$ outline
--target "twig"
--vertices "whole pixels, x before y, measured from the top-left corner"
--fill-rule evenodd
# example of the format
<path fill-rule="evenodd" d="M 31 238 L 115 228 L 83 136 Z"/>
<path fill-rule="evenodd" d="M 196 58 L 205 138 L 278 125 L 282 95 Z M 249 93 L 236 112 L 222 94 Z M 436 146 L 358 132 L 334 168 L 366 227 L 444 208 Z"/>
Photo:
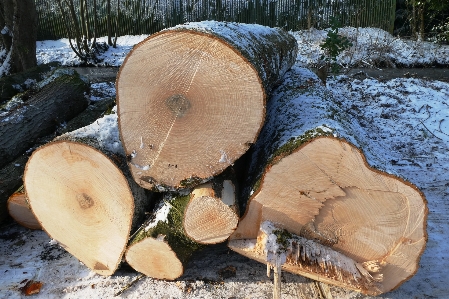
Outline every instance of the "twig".
<path fill-rule="evenodd" d="M 144 277 L 145 276 L 144 274 L 140 274 L 138 277 L 128 284 L 121 290 L 114 295 L 114 297 L 116 297 L 122 294 L 123 293 L 138 281 Z"/>
<path fill-rule="evenodd" d="M 440 140 L 442 140 L 442 139 L 438 137 L 426 127 L 422 121 L 419 121 L 424 127 L 428 132 L 436 138 Z"/>
<path fill-rule="evenodd" d="M 447 136 L 449 136 L 449 135 L 443 132 L 441 128 L 441 123 L 446 119 L 441 119 L 439 123 L 439 131 L 443 134 Z"/>

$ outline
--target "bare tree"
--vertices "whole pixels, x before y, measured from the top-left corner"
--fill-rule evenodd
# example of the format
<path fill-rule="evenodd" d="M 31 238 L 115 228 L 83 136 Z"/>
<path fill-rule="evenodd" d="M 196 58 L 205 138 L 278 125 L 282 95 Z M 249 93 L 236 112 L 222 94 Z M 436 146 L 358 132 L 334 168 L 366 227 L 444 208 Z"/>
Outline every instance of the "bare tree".
<path fill-rule="evenodd" d="M 36 54 L 37 24 L 37 14 L 34 0 L 0 0 L 0 26 L 4 26 L 1 30 L 0 47 L 2 51 L 0 55 L 0 76 L 12 73 L 20 72 L 37 65 Z"/>

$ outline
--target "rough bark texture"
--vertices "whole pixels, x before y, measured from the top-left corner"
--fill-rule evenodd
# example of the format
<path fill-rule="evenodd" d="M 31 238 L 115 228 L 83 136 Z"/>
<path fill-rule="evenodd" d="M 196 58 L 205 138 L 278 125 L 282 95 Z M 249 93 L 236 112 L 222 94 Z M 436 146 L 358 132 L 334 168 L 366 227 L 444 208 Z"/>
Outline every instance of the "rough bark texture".
<path fill-rule="evenodd" d="M 85 95 L 89 88 L 88 82 L 84 81 L 75 71 L 58 69 L 52 75 L 36 85 L 37 91 L 30 90 L 19 96 L 13 98 L 7 105 L 0 115 L 0 135 L 2 139 L 0 143 L 0 167 L 13 160 L 34 145 L 38 138 L 51 134 L 59 124 L 74 117 L 84 110 L 88 104 L 88 100 Z"/>
<path fill-rule="evenodd" d="M 9 100 L 18 93 L 26 91 L 36 83 L 44 79 L 45 75 L 51 71 L 55 68 L 59 66 L 59 62 L 51 62 L 53 63 L 44 64 L 31 68 L 19 73 L 14 74 L 0 78 L 0 106 Z"/>
<path fill-rule="evenodd" d="M 9 72 L 14 73 L 21 72 L 37 65 L 36 54 L 37 24 L 37 15 L 34 0 L 2 0 L 0 3 L 1 24 L 5 26 L 2 31 L 3 43 L 4 48 L 8 50 L 10 57 L 6 59 L 9 64 Z"/>
<path fill-rule="evenodd" d="M 163 191 L 193 187 L 219 174 L 243 154 L 255 141 L 263 123 L 266 97 L 280 81 L 283 75 L 295 61 L 297 52 L 296 40 L 285 31 L 261 26 L 207 21 L 179 26 L 165 30 L 140 43 L 130 52 L 120 70 L 117 81 L 117 97 L 120 133 L 134 178 L 143 187 Z"/>
<path fill-rule="evenodd" d="M 25 166 L 30 154 L 37 147 L 53 140 L 55 134 L 52 134 L 39 139 L 39 142 L 33 145 L 31 149 L 11 162 L 0 168 L 0 224 L 7 220 L 8 216 L 7 214 L 6 203 L 10 195 L 23 184 L 23 179 L 22 179 Z M 67 122 L 66 126 L 58 128 L 56 133 L 57 135 L 69 132 L 89 125 L 109 111 L 114 102 L 114 98 L 108 98 L 93 103 L 85 110 L 71 120 Z"/>
<path fill-rule="evenodd" d="M 156 208 L 151 218 L 144 224 L 131 241 L 126 253 L 126 261 L 136 270 L 148 276 L 155 278 L 172 280 L 181 276 L 187 263 L 194 252 L 202 248 L 202 245 L 190 239 L 185 232 L 183 226 L 184 211 L 190 199 L 190 195 L 182 196 L 178 194 L 174 195 L 167 193 Z"/>
<path fill-rule="evenodd" d="M 274 222 L 278 228 L 306 239 L 296 242 L 298 250 L 285 245 L 293 238 L 278 235 L 277 243 L 284 243 L 284 253 L 286 257 L 307 254 L 301 259 L 280 262 L 285 270 L 373 295 L 390 291 L 412 276 L 417 271 L 420 257 L 427 241 L 426 226 L 427 208 L 424 196 L 415 186 L 397 177 L 370 167 L 357 142 L 358 123 L 348 118 L 313 72 L 295 66 L 286 74 L 284 83 L 277 89 L 267 107 L 267 121 L 254 148 L 247 183 L 242 200 L 250 199 L 245 213 L 229 244 L 230 248 L 257 260 L 265 254 L 268 262 L 270 254 L 277 255 L 275 247 L 265 247 L 268 243 L 260 242 L 260 229 L 264 221 Z M 307 263 L 312 263 L 323 249 L 334 251 L 336 259 L 323 266 L 319 265 L 313 269 L 308 269 Z M 382 159 L 373 155 L 376 149 L 365 149 L 371 163 L 375 163 Z M 362 266 L 348 272 L 346 258 Z M 307 239 L 315 242 L 318 246 L 306 245 Z M 336 274 L 328 270 L 327 266 L 331 267 L 338 268 Z M 258 251 L 251 245 L 264 243 Z M 359 274 L 366 280 L 356 280 Z"/>

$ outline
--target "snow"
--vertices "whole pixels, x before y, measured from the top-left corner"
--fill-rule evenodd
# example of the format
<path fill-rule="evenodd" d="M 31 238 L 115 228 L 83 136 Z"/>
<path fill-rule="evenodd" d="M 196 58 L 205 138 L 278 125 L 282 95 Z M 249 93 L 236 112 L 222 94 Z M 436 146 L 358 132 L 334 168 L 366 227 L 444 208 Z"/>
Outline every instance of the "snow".
<path fill-rule="evenodd" d="M 326 86 L 353 121 L 359 124 L 358 139 L 353 141 L 361 146 L 370 164 L 405 178 L 420 188 L 428 202 L 428 242 L 417 273 L 396 290 L 388 293 L 378 298 L 445 298 L 448 292 L 449 277 L 443 273 L 449 268 L 449 244 L 446 239 L 449 228 L 449 154 L 449 83 L 413 78 L 398 78 L 391 80 L 382 80 L 359 74 L 329 77 Z M 22 298 L 19 289 L 27 278 L 44 282 L 41 291 L 33 298 L 111 298 L 139 275 L 128 268 L 119 269 L 112 277 L 101 277 L 90 270 L 56 244 L 49 244 L 50 240 L 44 231 L 32 231 L 13 224 L 0 229 L 0 298 Z M 144 277 L 122 294 L 121 298 L 272 298 L 272 283 L 265 275 L 265 266 L 228 251 L 225 246 L 218 245 L 193 259 L 180 279 L 170 282 Z M 354 45 L 338 57 L 338 62 L 345 66 L 379 68 L 401 66 L 411 66 L 449 65 L 449 47 L 423 41 L 416 42 L 395 37 L 379 29 L 371 28 L 342 28 L 339 32 L 349 38 Z M 322 52 L 319 46 L 326 35 L 326 30 L 312 30 L 292 32 L 298 42 L 299 52 L 295 68 L 317 66 Z M 81 63 L 70 48 L 68 38 L 54 41 L 37 41 L 37 59 L 39 64 L 57 61 L 66 66 L 75 66 Z M 99 120 L 89 129 L 79 129 L 76 134 L 87 137 L 95 132 L 105 132 L 103 143 L 113 152 L 123 152 L 119 139 L 116 114 L 112 113 Z M 103 61 L 97 65 L 119 67 L 133 46 L 149 36 L 119 36 L 116 49 L 111 47 L 102 55 Z M 313 288 L 313 283 L 299 276 L 283 273 L 282 298 L 297 298 L 302 296 L 305 289 Z M 101 82 L 90 85 L 94 91 L 90 96 L 91 101 L 115 95 L 114 83 Z M 366 298 L 360 294 L 335 287 L 330 287 L 334 298 Z M 237 269 L 236 277 L 222 280 L 217 273 L 219 269 L 233 264 Z M 157 213 L 157 219 L 162 219 L 170 207 L 166 206 Z M 6 63 L 0 69 L 1 74 L 8 68 Z M 4 60 L 8 53 L 2 51 L 0 55 Z M 98 40 L 106 43 L 106 36 Z M 264 30 L 254 25 L 254 30 Z M 305 75 L 310 71 L 303 69 Z"/>

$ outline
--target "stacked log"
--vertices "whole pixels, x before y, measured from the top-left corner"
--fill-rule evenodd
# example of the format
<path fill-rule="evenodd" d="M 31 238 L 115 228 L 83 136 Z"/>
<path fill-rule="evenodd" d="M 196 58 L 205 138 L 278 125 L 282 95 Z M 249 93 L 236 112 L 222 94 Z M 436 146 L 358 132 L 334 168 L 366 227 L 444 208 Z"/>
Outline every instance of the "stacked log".
<path fill-rule="evenodd" d="M 264 120 L 266 98 L 280 81 L 285 71 L 289 69 L 296 59 L 297 47 L 296 40 L 284 30 L 255 25 L 214 22 L 210 21 L 177 26 L 151 36 L 134 47 L 125 59 L 117 78 L 117 99 L 120 134 L 133 176 L 142 187 L 160 191 L 176 190 L 193 187 L 209 180 L 223 171 L 244 153 L 255 141 Z"/>
<path fill-rule="evenodd" d="M 136 184 L 130 175 L 125 156 L 118 137 L 116 114 L 110 114 L 86 127 L 64 134 L 33 152 L 26 166 L 24 177 L 24 183 L 32 210 L 43 229 L 65 249 L 98 274 L 105 275 L 112 275 L 120 264 L 132 228 L 136 229 L 143 221 L 146 207 L 151 203 L 147 192 Z"/>
<path fill-rule="evenodd" d="M 9 197 L 23 184 L 22 179 L 25 165 L 32 148 L 39 144 L 45 143 L 54 138 L 53 134 L 60 124 L 73 118 L 80 114 L 88 106 L 88 100 L 85 95 L 89 87 L 88 82 L 72 70 L 56 69 L 45 79 L 35 84 L 28 90 L 15 96 L 0 109 L 0 134 L 2 138 L 0 142 L 0 224 L 7 219 L 7 210 L 6 203 Z M 4 84 L 11 81 L 18 82 L 17 78 L 1 80 Z M 43 67 L 36 69 L 42 71 Z M 35 74 L 40 76 L 40 71 Z"/>
<path fill-rule="evenodd" d="M 117 78 L 117 112 L 81 129 L 65 134 L 34 152 L 26 167 L 25 184 L 32 211 L 45 231 L 87 266 L 102 275 L 112 275 L 124 255 L 126 262 L 139 272 L 155 278 L 172 280 L 181 276 L 191 255 L 205 245 L 230 239 L 228 246 L 237 252 L 275 268 L 275 283 L 279 292 L 281 268 L 314 279 L 374 295 L 392 290 L 414 274 L 426 242 L 425 224 L 427 212 L 425 198 L 415 186 L 397 177 L 369 166 L 357 138 L 357 124 L 347 118 L 332 96 L 311 71 L 295 66 L 283 76 L 296 59 L 296 40 L 282 30 L 235 23 L 201 22 L 174 27 L 154 35 L 136 46 L 126 59 Z M 247 180 L 239 184 L 230 167 L 252 146 Z M 142 187 L 154 191 L 163 191 L 162 199 L 151 212 L 147 211 L 149 201 L 147 192 Z M 243 185 L 241 200 L 247 211 L 239 223 L 238 184 Z M 147 221 L 143 221 L 144 212 L 151 214 Z M 370 153 L 370 162 L 377 158 Z"/>
<path fill-rule="evenodd" d="M 283 84 L 277 89 L 267 107 L 267 121 L 255 145 L 244 197 L 249 200 L 246 211 L 229 243 L 230 248 L 244 255 L 274 267 L 311 278 L 373 295 L 390 291 L 412 276 L 417 270 L 420 257 L 426 244 L 426 224 L 427 206 L 423 194 L 412 184 L 392 175 L 370 167 L 357 144 L 357 124 L 352 122 L 332 99 L 331 95 L 312 72 L 295 66 L 286 76 Z"/>

